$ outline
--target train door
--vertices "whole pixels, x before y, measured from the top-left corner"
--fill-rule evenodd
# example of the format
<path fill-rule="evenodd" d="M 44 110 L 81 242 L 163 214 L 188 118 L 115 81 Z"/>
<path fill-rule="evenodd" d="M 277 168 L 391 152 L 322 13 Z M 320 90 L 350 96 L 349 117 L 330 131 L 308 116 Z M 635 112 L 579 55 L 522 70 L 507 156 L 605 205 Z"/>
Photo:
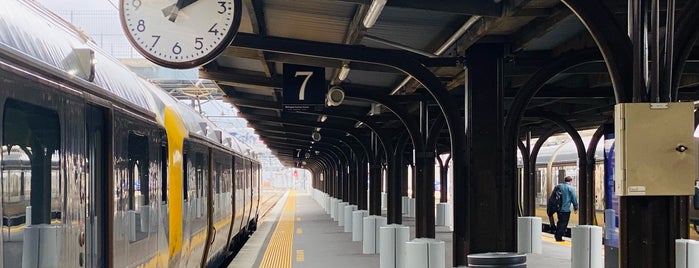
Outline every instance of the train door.
<path fill-rule="evenodd" d="M 106 120 L 107 112 L 104 108 L 91 105 L 86 105 L 87 151 L 89 175 L 86 185 L 87 215 L 86 222 L 85 233 L 80 235 L 79 242 L 81 246 L 86 245 L 87 263 L 87 267 L 105 267 L 110 266 L 111 262 L 109 256 L 106 251 L 107 247 L 110 243 L 107 235 L 112 233 L 107 231 L 107 225 L 111 220 L 107 219 L 108 211 L 107 201 L 111 195 L 108 185 L 111 181 L 108 177 L 108 170 L 110 135 L 111 137 Z"/>

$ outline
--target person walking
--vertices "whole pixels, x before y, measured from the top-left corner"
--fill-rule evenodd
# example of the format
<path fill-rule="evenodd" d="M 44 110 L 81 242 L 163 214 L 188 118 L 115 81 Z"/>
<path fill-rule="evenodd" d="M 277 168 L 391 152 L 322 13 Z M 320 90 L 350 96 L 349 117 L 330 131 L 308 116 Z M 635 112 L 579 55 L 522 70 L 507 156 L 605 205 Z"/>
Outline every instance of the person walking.
<path fill-rule="evenodd" d="M 571 185 L 573 179 L 569 176 L 564 177 L 564 182 L 558 185 L 561 191 L 562 205 L 557 213 L 558 219 L 556 231 L 555 236 L 556 241 L 563 241 L 563 236 L 567 228 L 569 222 L 571 211 L 571 204 L 576 215 L 579 207 L 577 198 L 575 194 L 575 190 Z"/>

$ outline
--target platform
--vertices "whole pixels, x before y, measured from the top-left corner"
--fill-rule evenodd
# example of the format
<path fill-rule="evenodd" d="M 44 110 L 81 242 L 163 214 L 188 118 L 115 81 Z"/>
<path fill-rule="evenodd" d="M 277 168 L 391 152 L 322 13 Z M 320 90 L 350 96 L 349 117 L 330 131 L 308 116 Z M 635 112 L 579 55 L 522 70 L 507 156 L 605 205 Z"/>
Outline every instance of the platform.
<path fill-rule="evenodd" d="M 344 228 L 339 226 L 307 192 L 295 192 L 291 191 L 284 195 L 276 206 L 262 222 L 259 229 L 250 239 L 228 267 L 272 267 L 276 268 L 289 267 L 301 268 L 310 267 L 331 267 L 336 268 L 379 267 L 379 254 L 362 254 L 362 242 L 352 242 L 351 233 L 345 233 Z M 562 242 L 555 242 L 553 235 L 543 234 L 542 240 L 543 254 L 527 254 L 527 267 L 570 267 L 571 245 L 569 240 Z M 436 233 L 436 238 L 446 242 L 446 261 L 447 267 L 452 267 L 452 234 L 448 227 L 437 226 Z M 411 239 L 414 238 L 414 219 L 405 216 L 403 224 L 411 227 Z"/>

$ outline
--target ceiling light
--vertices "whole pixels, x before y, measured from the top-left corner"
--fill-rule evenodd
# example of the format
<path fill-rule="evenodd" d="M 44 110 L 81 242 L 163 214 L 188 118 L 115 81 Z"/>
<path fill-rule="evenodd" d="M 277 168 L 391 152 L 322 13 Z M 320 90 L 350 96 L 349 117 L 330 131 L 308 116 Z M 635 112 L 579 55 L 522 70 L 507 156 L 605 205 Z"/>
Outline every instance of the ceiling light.
<path fill-rule="evenodd" d="M 325 122 L 327 120 L 327 116 L 325 115 L 321 115 L 320 120 L 320 122 Z M 319 131 L 319 128 L 316 128 L 316 131 Z"/>
<path fill-rule="evenodd" d="M 343 64 L 338 75 L 338 79 L 341 81 L 343 81 L 347 78 L 350 71 L 348 64 Z"/>
<path fill-rule="evenodd" d="M 388 0 L 373 0 L 367 13 L 364 18 L 363 23 L 364 27 L 368 29 L 369 28 L 373 27 L 378 18 L 382 11 L 387 1 Z"/>

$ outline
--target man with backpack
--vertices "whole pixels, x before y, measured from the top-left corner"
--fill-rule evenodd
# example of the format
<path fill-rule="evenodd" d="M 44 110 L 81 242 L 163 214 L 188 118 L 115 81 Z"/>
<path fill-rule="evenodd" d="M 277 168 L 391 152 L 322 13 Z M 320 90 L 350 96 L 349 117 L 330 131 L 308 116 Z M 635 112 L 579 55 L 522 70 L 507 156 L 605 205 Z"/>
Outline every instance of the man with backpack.
<path fill-rule="evenodd" d="M 552 228 L 553 228 L 553 217 L 552 219 L 553 212 L 556 212 L 558 216 L 558 221 L 555 230 L 555 237 L 556 241 L 563 241 L 562 237 L 565 233 L 570 217 L 571 211 L 570 207 L 572 203 L 575 212 L 577 215 L 578 203 L 573 187 L 570 185 L 572 181 L 572 177 L 566 176 L 563 183 L 556 186 L 548 200 L 547 209 Z"/>

